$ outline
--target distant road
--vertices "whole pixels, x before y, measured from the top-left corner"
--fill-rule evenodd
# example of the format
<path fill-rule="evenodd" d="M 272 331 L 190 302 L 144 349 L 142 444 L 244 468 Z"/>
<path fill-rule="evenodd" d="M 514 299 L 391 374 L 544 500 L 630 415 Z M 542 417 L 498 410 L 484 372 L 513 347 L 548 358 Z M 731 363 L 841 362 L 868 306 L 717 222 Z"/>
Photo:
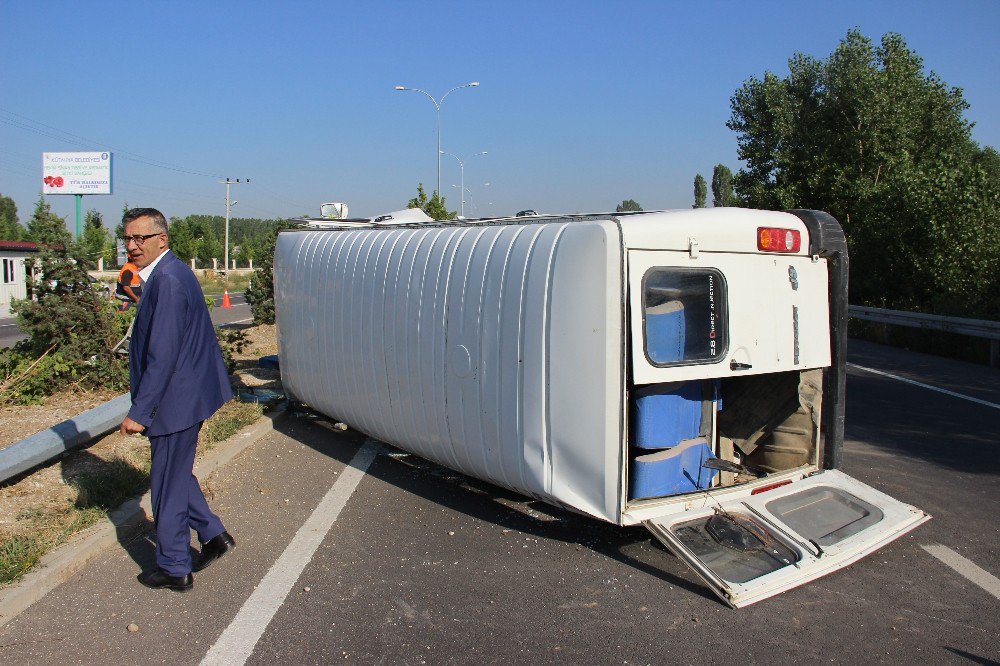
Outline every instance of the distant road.
<path fill-rule="evenodd" d="M 213 322 L 217 325 L 240 324 L 250 323 L 252 317 L 250 309 L 242 293 L 234 293 L 229 296 L 233 308 L 225 309 L 221 308 L 222 296 L 214 296 L 215 306 L 211 312 Z M 0 318 L 0 348 L 9 348 L 18 341 L 27 337 L 17 326 L 15 318 Z"/>
<path fill-rule="evenodd" d="M 8 348 L 18 341 L 26 337 L 19 329 L 14 318 L 0 318 L 0 348 Z"/>

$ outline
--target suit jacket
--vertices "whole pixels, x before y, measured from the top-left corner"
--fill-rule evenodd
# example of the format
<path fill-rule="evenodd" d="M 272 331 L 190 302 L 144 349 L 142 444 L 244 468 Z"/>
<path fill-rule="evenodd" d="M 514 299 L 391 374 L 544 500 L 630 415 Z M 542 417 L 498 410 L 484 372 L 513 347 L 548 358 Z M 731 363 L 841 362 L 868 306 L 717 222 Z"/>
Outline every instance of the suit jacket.
<path fill-rule="evenodd" d="M 146 427 L 145 435 L 159 436 L 181 431 L 206 419 L 232 397 L 232 389 L 202 291 L 192 271 L 168 249 L 146 282 L 136 316 L 130 343 L 129 366 L 132 405 L 127 416 Z"/>

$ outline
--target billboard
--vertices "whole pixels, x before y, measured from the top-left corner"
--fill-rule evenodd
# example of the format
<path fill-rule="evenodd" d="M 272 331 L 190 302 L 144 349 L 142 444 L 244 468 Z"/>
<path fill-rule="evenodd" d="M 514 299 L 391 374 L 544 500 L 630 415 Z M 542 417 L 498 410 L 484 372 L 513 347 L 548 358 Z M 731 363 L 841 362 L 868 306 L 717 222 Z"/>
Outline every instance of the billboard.
<path fill-rule="evenodd" d="M 112 157 L 110 152 L 45 152 L 43 156 L 43 194 L 112 194 L 111 166 Z"/>

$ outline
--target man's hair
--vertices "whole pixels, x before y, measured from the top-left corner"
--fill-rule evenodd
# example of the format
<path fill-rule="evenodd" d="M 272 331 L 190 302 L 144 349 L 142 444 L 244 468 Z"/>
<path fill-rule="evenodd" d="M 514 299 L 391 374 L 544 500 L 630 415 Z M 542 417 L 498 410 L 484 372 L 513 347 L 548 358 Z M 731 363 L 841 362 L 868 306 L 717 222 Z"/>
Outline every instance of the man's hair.
<path fill-rule="evenodd" d="M 168 225 L 165 217 L 159 210 L 152 208 L 134 208 L 124 212 L 122 220 L 123 226 L 139 218 L 146 217 L 150 218 L 154 226 L 163 233 L 168 233 Z"/>

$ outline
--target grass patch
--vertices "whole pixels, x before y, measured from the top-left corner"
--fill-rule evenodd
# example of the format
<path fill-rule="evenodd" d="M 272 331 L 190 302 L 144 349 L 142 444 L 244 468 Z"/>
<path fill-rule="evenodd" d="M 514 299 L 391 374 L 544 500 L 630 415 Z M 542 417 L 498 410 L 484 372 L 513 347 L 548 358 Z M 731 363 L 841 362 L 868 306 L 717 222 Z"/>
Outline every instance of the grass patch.
<path fill-rule="evenodd" d="M 197 270 L 196 274 L 203 291 L 207 295 L 221 295 L 226 289 L 231 294 L 235 292 L 242 292 L 246 290 L 248 284 L 253 276 L 253 272 L 247 272 L 239 273 L 231 272 L 225 276 L 220 275 L 211 271 Z"/>
<path fill-rule="evenodd" d="M 0 544 L 0 586 L 15 581 L 32 569 L 43 555 L 79 532 L 100 522 L 112 510 L 127 500 L 142 493 L 149 487 L 149 460 L 147 455 L 116 456 L 107 461 L 99 460 L 90 464 L 90 468 L 68 481 L 76 496 L 64 502 L 54 502 L 51 506 L 24 511 L 18 514 L 18 531 L 5 537 Z"/>
<path fill-rule="evenodd" d="M 88 463 L 88 468 L 67 481 L 76 494 L 64 502 L 53 502 L 52 506 L 24 511 L 17 516 L 19 525 L 16 532 L 6 535 L 0 543 L 0 586 L 15 582 L 35 566 L 44 554 L 61 544 L 77 533 L 102 521 L 108 513 L 129 499 L 141 494 L 148 488 L 150 463 L 148 445 L 136 451 Z M 263 411 L 259 404 L 230 401 L 205 422 L 199 440 L 199 451 L 203 453 L 258 419 Z"/>
<path fill-rule="evenodd" d="M 35 537 L 16 535 L 0 543 L 0 586 L 18 579 L 35 565 L 47 549 L 42 541 Z"/>
<path fill-rule="evenodd" d="M 204 424 L 200 437 L 200 444 L 204 446 L 206 451 L 210 449 L 212 444 L 222 441 L 230 437 L 244 427 L 253 423 L 262 415 L 263 409 L 261 405 L 256 403 L 245 403 L 234 400 L 225 404 L 210 418 Z"/>

